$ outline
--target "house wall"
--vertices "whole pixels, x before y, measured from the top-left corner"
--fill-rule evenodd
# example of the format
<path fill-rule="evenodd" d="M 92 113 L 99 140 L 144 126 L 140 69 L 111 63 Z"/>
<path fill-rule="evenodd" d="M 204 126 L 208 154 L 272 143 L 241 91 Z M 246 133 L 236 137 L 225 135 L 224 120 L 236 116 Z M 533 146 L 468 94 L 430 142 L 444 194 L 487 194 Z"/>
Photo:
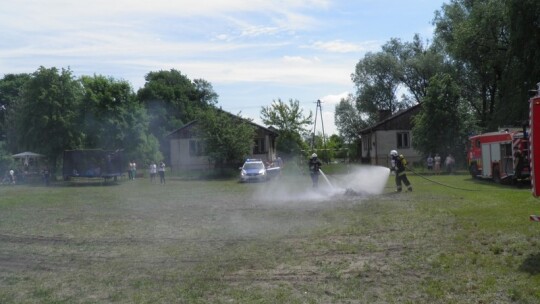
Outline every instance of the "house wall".
<path fill-rule="evenodd" d="M 264 151 L 254 151 L 255 141 L 253 144 L 252 149 L 252 153 L 249 157 L 249 158 L 253 158 L 260 159 L 264 161 L 273 161 L 275 158 L 276 153 L 275 148 L 275 142 L 272 137 L 267 134 L 269 133 L 267 133 L 260 129 L 261 130 L 257 130 L 255 139 L 262 139 L 264 142 L 264 147 L 265 147 Z"/>
<path fill-rule="evenodd" d="M 210 169 L 214 166 L 209 161 L 207 155 L 190 155 L 190 140 L 197 140 L 197 135 L 196 128 L 190 127 L 182 130 L 170 138 L 170 167 L 172 171 L 189 170 L 201 170 Z M 265 161 L 271 161 L 275 159 L 276 152 L 275 149 L 275 138 L 263 129 L 258 129 L 252 143 L 251 154 L 247 158 L 256 158 Z M 264 147 L 263 151 L 255 151 L 255 141 L 257 138 L 263 142 Z"/>
<path fill-rule="evenodd" d="M 170 140 L 170 153 L 171 163 L 170 165 L 171 171 L 190 170 L 196 170 L 207 169 L 212 168 L 206 156 L 191 156 L 189 149 L 190 149 L 189 144 L 190 138 L 176 138 Z"/>
<path fill-rule="evenodd" d="M 371 144 L 370 159 L 370 164 L 388 167 L 390 166 L 390 159 L 389 154 L 391 150 L 396 150 L 405 157 L 410 164 L 421 161 L 421 157 L 417 151 L 415 151 L 412 145 L 412 133 L 408 130 L 379 130 L 367 135 L 362 136 L 362 141 L 367 140 Z M 401 132 L 408 132 L 409 136 L 409 148 L 397 148 L 397 134 Z M 368 152 L 363 146 L 362 153 L 362 157 L 368 158 Z"/>

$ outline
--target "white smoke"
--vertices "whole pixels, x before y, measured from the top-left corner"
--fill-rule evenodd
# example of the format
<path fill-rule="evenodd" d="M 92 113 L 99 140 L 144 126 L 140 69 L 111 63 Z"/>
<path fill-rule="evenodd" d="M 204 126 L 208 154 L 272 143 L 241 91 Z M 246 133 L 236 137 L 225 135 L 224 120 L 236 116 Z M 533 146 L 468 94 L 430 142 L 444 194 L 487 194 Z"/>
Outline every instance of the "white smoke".
<path fill-rule="evenodd" d="M 346 174 L 328 175 L 322 171 L 319 180 L 319 185 L 316 189 L 312 187 L 310 176 L 306 174 L 293 177 L 288 176 L 265 183 L 254 193 L 253 201 L 258 203 L 269 204 L 276 206 L 282 205 L 291 207 L 310 206 L 336 199 L 336 197 L 353 194 L 355 196 L 362 197 L 381 194 L 385 188 L 390 172 L 389 168 L 377 166 L 351 166 Z"/>
<path fill-rule="evenodd" d="M 390 174 L 389 168 L 378 166 L 352 166 L 348 174 L 341 176 L 338 175 L 334 178 L 340 182 L 336 185 L 343 190 L 350 189 L 356 192 L 371 195 L 377 195 L 383 192 Z"/>

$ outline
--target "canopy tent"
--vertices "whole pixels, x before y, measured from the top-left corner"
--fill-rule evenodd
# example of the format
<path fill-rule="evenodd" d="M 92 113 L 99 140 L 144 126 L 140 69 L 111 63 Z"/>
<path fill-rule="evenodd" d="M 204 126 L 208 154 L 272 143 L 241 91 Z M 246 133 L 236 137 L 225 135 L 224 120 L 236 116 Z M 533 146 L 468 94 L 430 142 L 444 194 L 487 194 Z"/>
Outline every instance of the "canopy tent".
<path fill-rule="evenodd" d="M 32 152 L 23 152 L 21 153 L 20 153 L 12 155 L 13 158 L 24 161 L 25 166 L 26 165 L 29 165 L 31 159 L 32 160 L 36 160 L 40 158 L 45 157 L 44 155 Z"/>

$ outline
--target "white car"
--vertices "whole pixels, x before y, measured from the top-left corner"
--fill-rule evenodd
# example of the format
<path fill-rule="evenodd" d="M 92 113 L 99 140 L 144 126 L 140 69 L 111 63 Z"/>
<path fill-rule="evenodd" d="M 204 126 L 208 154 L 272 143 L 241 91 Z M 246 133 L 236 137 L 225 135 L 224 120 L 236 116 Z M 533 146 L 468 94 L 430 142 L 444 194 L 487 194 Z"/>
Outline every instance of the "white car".
<path fill-rule="evenodd" d="M 262 160 L 258 159 L 247 159 L 246 161 L 240 169 L 241 170 L 240 179 L 241 182 L 258 181 L 267 181 L 268 177 L 266 168 Z"/>

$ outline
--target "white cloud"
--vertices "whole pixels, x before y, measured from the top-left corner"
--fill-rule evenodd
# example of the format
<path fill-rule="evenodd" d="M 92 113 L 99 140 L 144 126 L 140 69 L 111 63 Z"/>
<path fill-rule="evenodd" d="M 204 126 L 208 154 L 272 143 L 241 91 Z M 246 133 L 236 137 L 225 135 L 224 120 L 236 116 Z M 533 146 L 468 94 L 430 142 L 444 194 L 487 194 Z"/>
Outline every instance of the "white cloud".
<path fill-rule="evenodd" d="M 301 56 L 284 56 L 283 58 L 283 62 L 287 64 L 310 64 L 314 61 Z"/>
<path fill-rule="evenodd" d="M 322 42 L 324 41 L 318 41 L 307 47 L 311 48 L 325 51 L 329 52 L 342 53 L 349 53 L 353 52 L 357 53 L 360 52 L 364 53 L 370 51 L 379 50 L 381 43 L 376 41 L 368 41 L 363 43 L 357 44 L 345 42 L 341 40 L 335 40 L 331 41 Z"/>
<path fill-rule="evenodd" d="M 241 32 L 241 36 L 254 37 L 265 35 L 265 36 L 269 35 L 273 35 L 279 32 L 280 32 L 280 28 L 276 27 L 260 26 L 252 26 L 250 27 L 245 29 Z"/>
<path fill-rule="evenodd" d="M 339 94 L 333 95 L 329 95 L 323 96 L 320 100 L 325 103 L 331 105 L 335 106 L 336 105 L 343 99 L 347 99 L 350 93 L 346 91 Z"/>

